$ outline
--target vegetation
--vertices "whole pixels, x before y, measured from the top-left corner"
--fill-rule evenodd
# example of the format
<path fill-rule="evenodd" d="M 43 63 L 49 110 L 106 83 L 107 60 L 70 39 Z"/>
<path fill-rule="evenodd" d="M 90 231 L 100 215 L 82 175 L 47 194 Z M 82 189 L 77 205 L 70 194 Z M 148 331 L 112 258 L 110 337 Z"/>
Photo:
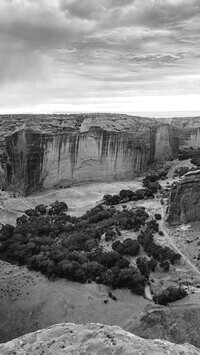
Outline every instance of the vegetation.
<path fill-rule="evenodd" d="M 126 190 L 124 189 L 120 191 L 119 195 L 112 195 L 108 194 L 103 197 L 104 202 L 108 205 L 117 205 L 117 204 L 126 202 L 131 201 L 137 201 L 142 199 L 153 198 L 154 196 L 161 188 L 160 184 L 158 182 L 159 179 L 165 179 L 167 175 L 167 170 L 161 169 L 163 170 L 158 171 L 158 173 L 154 174 L 147 175 L 143 180 L 143 188 L 139 189 L 134 192 L 131 190 Z"/>
<path fill-rule="evenodd" d="M 159 304 L 162 305 L 167 305 L 167 304 L 183 298 L 186 297 L 187 293 L 184 288 L 180 287 L 175 287 L 171 286 L 166 289 L 162 291 L 163 292 L 153 297 L 154 302 Z"/>
<path fill-rule="evenodd" d="M 154 272 L 158 263 L 167 272 L 172 264 L 180 261 L 181 255 L 175 252 L 168 247 L 163 247 L 154 243 L 154 233 L 160 233 L 158 221 L 162 218 L 160 214 L 155 213 L 155 219 L 149 220 L 149 216 L 144 207 L 140 207 L 129 210 L 125 208 L 121 211 L 117 211 L 113 205 L 123 201 L 137 200 L 152 197 L 161 188 L 157 180 L 166 176 L 165 172 L 146 176 L 143 181 L 144 188 L 135 192 L 123 189 L 118 195 L 104 195 L 105 206 L 101 204 L 90 210 L 80 217 L 73 217 L 67 214 L 68 206 L 63 202 L 56 201 L 49 206 L 41 204 L 32 209 L 26 210 L 24 215 L 17 218 L 15 227 L 8 224 L 4 225 L 0 232 L 0 259 L 19 265 L 26 265 L 31 270 L 39 271 L 51 279 L 62 278 L 83 283 L 94 281 L 108 286 L 112 288 L 126 288 L 139 295 L 144 294 L 145 286 L 151 272 Z M 168 288 L 161 294 L 154 297 L 155 302 L 165 304 L 184 296 L 183 290 L 176 291 Z M 123 241 L 117 240 L 122 230 L 139 231 L 137 240 L 128 238 Z M 125 256 L 138 256 L 141 246 L 149 257 L 137 257 L 135 268 Z M 105 241 L 112 241 L 112 251 L 107 251 L 102 247 L 101 238 L 105 234 Z"/>
<path fill-rule="evenodd" d="M 127 239 L 122 245 L 120 252 L 116 250 L 109 252 L 102 249 L 100 242 L 102 234 L 114 231 L 117 235 L 121 229 L 138 230 L 143 225 L 149 216 L 144 209 L 140 208 L 130 211 L 123 210 L 121 213 L 112 207 L 105 208 L 101 204 L 89 211 L 80 218 L 72 217 L 66 214 L 67 207 L 64 203 L 56 201 L 57 202 L 48 207 L 43 205 L 38 205 L 35 209 L 27 210 L 26 214 L 17 219 L 17 223 L 16 227 L 12 226 L 8 224 L 3 226 L 0 233 L 0 256 L 3 260 L 20 265 L 27 265 L 28 269 L 39 271 L 52 279 L 56 277 L 66 278 L 66 279 L 83 283 L 93 281 L 107 285 L 113 288 L 128 288 L 133 292 L 137 294 L 143 294 L 146 280 L 137 268 L 130 266 L 130 262 L 122 256 L 125 254 L 135 255 L 138 251 L 140 246 L 138 242 Z"/>
<path fill-rule="evenodd" d="M 147 260 L 147 258 L 143 257 L 138 257 L 136 261 L 137 266 L 143 276 L 145 276 L 146 279 L 149 279 L 150 272 L 154 272 L 156 267 L 158 264 L 158 262 L 153 258 L 149 259 L 151 260 Z"/>
<path fill-rule="evenodd" d="M 146 229 L 139 234 L 137 239 L 139 243 L 144 249 L 148 256 L 153 258 L 158 261 L 165 270 L 169 269 L 168 264 L 168 263 L 175 264 L 175 263 L 180 261 L 181 257 L 180 253 L 175 253 L 173 250 L 166 246 L 164 247 L 155 243 L 153 234 L 157 232 L 159 232 L 159 226 L 156 220 L 150 220 L 150 221 L 146 223 Z"/>
<path fill-rule="evenodd" d="M 133 240 L 130 238 L 128 238 L 121 242 L 119 240 L 115 241 L 112 245 L 112 249 L 122 255 L 127 255 L 134 256 L 138 255 L 140 247 L 140 246 L 137 240 Z"/>

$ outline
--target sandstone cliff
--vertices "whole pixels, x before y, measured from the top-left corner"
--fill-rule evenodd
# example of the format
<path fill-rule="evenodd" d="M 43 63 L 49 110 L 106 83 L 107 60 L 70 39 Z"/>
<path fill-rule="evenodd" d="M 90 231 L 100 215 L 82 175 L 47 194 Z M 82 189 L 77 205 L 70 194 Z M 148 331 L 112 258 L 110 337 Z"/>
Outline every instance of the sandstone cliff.
<path fill-rule="evenodd" d="M 180 159 L 194 158 L 199 160 L 200 158 L 200 117 L 196 116 L 198 117 L 180 117 L 168 118 L 160 119 L 160 122 L 167 123 L 176 128 L 178 133 L 179 145 L 179 155 Z"/>
<path fill-rule="evenodd" d="M 28 192 L 41 186 L 45 188 L 60 186 L 66 186 L 77 183 L 96 181 L 107 181 L 132 178 L 145 170 L 150 163 L 155 160 L 164 161 L 164 160 L 178 157 L 178 147 L 177 130 L 169 125 L 160 123 L 153 120 L 123 115 L 90 114 L 86 115 L 71 115 L 54 119 L 54 126 L 49 127 L 47 122 L 39 118 L 33 123 L 32 119 L 27 120 L 25 125 L 5 137 L 6 165 L 6 179 L 7 185 L 18 186 L 21 191 Z"/>
<path fill-rule="evenodd" d="M 183 177 L 172 189 L 170 196 L 169 207 L 167 219 L 169 223 L 173 224 L 186 223 L 194 221 L 200 220 L 200 170 L 196 170 L 198 171 L 193 171 L 186 174 Z"/>
<path fill-rule="evenodd" d="M 52 355 L 59 355 L 63 354 L 70 355 L 78 355 L 82 354 L 93 355 L 141 355 L 162 355 L 166 354 L 173 355 L 196 355 L 200 354 L 200 350 L 189 344 L 177 345 L 161 340 L 145 340 L 127 332 L 116 326 L 108 326 L 97 324 L 77 325 L 69 323 L 63 323 L 24 336 L 4 344 L 0 345 L 0 355 L 9 355 L 13 354 L 18 355 L 26 354 L 33 355 L 45 354 Z"/>

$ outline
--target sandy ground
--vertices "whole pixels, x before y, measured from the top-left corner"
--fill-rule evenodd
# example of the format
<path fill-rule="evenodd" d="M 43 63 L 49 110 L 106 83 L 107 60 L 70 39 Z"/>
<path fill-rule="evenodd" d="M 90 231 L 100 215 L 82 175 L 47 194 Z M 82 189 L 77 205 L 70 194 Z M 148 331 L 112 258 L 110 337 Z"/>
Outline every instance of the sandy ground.
<path fill-rule="evenodd" d="M 69 213 L 72 215 L 79 216 L 86 212 L 100 202 L 105 194 L 117 194 L 120 190 L 125 189 L 130 189 L 134 191 L 142 187 L 142 177 L 133 181 L 125 181 L 105 183 L 95 183 L 79 186 L 74 186 L 70 188 L 66 189 L 61 189 L 57 190 L 53 189 L 40 192 L 34 194 L 26 198 L 22 197 L 16 198 L 12 198 L 8 193 L 2 192 L 0 194 L 0 223 L 9 223 L 14 224 L 17 217 L 18 217 L 27 209 L 35 207 L 37 205 L 42 203 L 47 205 L 57 200 L 66 202 L 69 208 Z"/>
<path fill-rule="evenodd" d="M 48 281 L 44 276 L 39 273 L 29 271 L 24 267 L 19 267 L 0 261 L 0 342 L 4 342 L 18 336 L 56 323 L 65 322 L 83 323 L 92 322 L 97 322 L 111 325 L 115 324 L 122 325 L 126 319 L 139 313 L 150 303 L 142 297 L 133 295 L 129 290 L 116 290 L 111 292 L 117 297 L 118 301 L 114 301 L 108 297 L 108 291 L 107 287 L 93 283 L 89 284 L 84 284 L 76 283 L 64 280 Z M 103 301 L 107 301 L 106 305 Z"/>

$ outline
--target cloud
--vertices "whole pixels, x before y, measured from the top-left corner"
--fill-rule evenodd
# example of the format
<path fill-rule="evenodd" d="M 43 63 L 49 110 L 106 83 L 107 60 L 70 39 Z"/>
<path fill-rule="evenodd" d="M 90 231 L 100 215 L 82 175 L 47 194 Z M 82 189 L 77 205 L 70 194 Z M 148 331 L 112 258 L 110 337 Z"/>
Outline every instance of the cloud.
<path fill-rule="evenodd" d="M 115 95 L 124 97 L 128 91 L 134 96 L 153 93 L 155 95 L 162 91 L 163 95 L 168 93 L 173 88 L 173 93 L 195 93 L 200 91 L 199 81 L 200 41 L 200 0 L 195 0 L 135 0 L 0 0 L 0 87 L 4 92 L 0 99 L 0 104 L 4 105 L 9 103 L 11 92 L 16 103 L 30 100 L 30 104 L 44 103 L 70 100 L 78 102 L 82 97 L 89 102 L 91 97 L 98 101 L 98 97 L 107 97 L 111 102 Z"/>
<path fill-rule="evenodd" d="M 134 0 L 100 0 L 102 1 L 96 0 L 60 0 L 60 6 L 61 10 L 65 11 L 66 15 L 70 14 L 70 15 L 81 18 L 82 19 L 99 19 L 105 15 L 107 11 L 112 11 L 113 9 L 120 8 L 124 8 L 124 7 L 132 5 L 134 2 Z"/>

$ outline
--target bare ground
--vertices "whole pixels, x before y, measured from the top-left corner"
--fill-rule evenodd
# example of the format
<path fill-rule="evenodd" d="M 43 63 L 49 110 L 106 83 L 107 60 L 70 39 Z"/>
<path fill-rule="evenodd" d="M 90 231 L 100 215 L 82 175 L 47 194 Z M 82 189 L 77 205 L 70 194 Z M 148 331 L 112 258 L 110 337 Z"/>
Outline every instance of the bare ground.
<path fill-rule="evenodd" d="M 122 325 L 130 315 L 135 315 L 141 312 L 149 302 L 142 297 L 136 296 L 127 290 L 116 290 L 112 292 L 118 298 L 117 302 L 108 297 L 108 288 L 102 285 L 98 285 L 94 283 L 88 284 L 82 284 L 59 279 L 53 282 L 48 280 L 39 273 L 31 272 L 25 267 L 19 267 L 0 261 L 0 342 L 4 342 L 24 334 L 56 323 L 65 322 L 82 323 L 93 322 L 97 322 L 110 325 Z M 105 305 L 104 301 L 107 301 Z"/>

